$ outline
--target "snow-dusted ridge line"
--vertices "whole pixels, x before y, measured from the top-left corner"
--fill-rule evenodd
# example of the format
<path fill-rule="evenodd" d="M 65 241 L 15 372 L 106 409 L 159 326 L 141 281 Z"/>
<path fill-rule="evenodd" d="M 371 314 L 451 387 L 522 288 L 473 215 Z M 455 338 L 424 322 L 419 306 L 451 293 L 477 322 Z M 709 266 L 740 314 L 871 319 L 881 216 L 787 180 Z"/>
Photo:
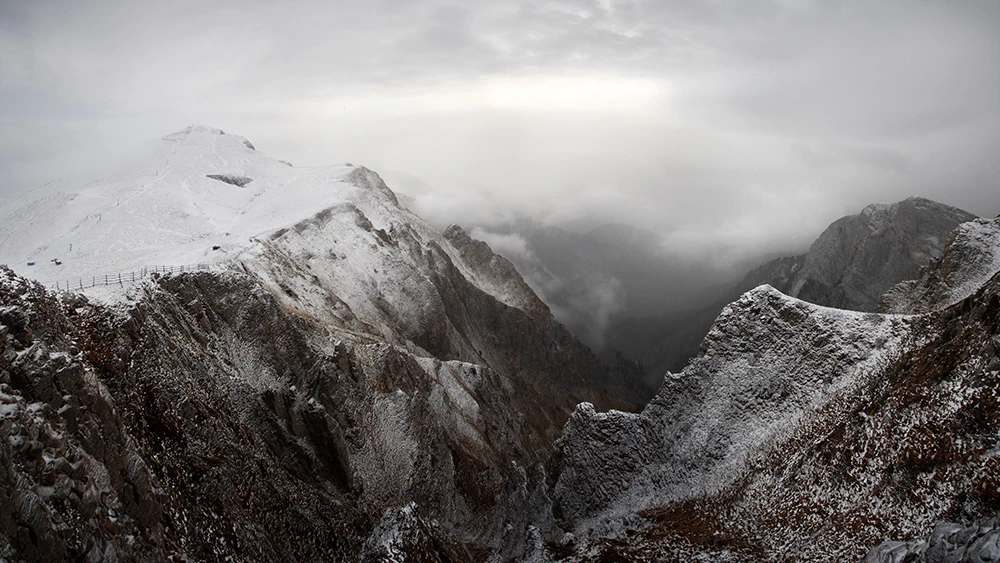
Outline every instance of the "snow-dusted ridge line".
<path fill-rule="evenodd" d="M 988 515 L 1000 469 L 997 463 L 997 377 L 1000 372 L 997 303 L 1000 275 L 995 266 L 1000 249 L 1000 220 L 977 220 L 960 225 L 945 247 L 942 259 L 924 278 L 907 286 L 917 306 L 888 314 L 849 311 L 810 304 L 762 284 L 724 308 L 703 343 L 701 354 L 680 374 L 668 374 L 658 394 L 641 413 L 599 412 L 588 404 L 580 404 L 565 429 L 549 467 L 553 505 L 558 524 L 550 538 L 572 531 L 578 562 L 613 557 L 623 560 L 686 560 L 781 561 L 790 554 L 803 561 L 855 560 L 887 537 L 906 538 L 923 534 L 958 511 L 977 517 Z M 873 554 L 873 561 L 896 561 L 897 542 Z"/>
<path fill-rule="evenodd" d="M 418 217 L 399 207 L 398 199 L 373 170 L 353 165 L 294 167 L 255 150 L 246 138 L 206 126 L 191 126 L 151 143 L 139 158 L 123 169 L 112 171 L 95 180 L 65 179 L 0 200 L 0 261 L 20 274 L 53 286 L 66 280 L 92 279 L 110 273 L 138 271 L 150 264 L 189 264 L 210 263 L 243 269 L 244 257 L 262 254 L 261 242 L 282 229 L 290 228 L 337 206 L 351 205 L 362 217 L 356 224 L 342 225 L 348 231 L 326 238 L 334 245 L 348 238 L 360 246 L 337 250 L 361 267 L 377 268 L 370 244 L 347 233 L 367 224 L 377 232 L 409 231 L 420 245 L 435 241 L 465 276 L 489 294 L 516 308 L 535 303 L 523 295 L 527 287 L 515 287 L 479 273 L 448 240 Z M 253 179 L 240 188 L 209 176 Z M 113 300 L 121 297 L 109 292 L 101 298 Z"/>
<path fill-rule="evenodd" d="M 918 279 L 903 282 L 893 287 L 883 296 L 880 310 L 887 312 L 927 312 L 944 309 L 969 297 L 1000 271 L 1000 218 L 988 219 L 979 219 L 959 225 L 948 240 L 943 254 L 922 271 Z"/>
<path fill-rule="evenodd" d="M 598 413 L 585 406 L 575 412 L 561 439 L 568 466 L 556 485 L 557 495 L 565 494 L 566 512 L 583 516 L 577 523 L 585 529 L 632 514 L 637 510 L 716 491 L 735 480 L 747 459 L 769 444 L 791 435 L 807 414 L 823 407 L 839 391 L 859 384 L 868 367 L 898 354 L 908 336 L 912 316 L 863 313 L 818 306 L 786 295 L 769 286 L 761 284 L 724 309 L 703 342 L 702 353 L 677 377 L 666 377 L 659 393 L 640 414 Z M 613 447 L 596 445 L 621 432 Z M 588 435 L 603 437 L 592 444 Z M 634 459 L 622 467 L 620 459 Z M 590 445 L 572 443 L 581 438 Z"/>

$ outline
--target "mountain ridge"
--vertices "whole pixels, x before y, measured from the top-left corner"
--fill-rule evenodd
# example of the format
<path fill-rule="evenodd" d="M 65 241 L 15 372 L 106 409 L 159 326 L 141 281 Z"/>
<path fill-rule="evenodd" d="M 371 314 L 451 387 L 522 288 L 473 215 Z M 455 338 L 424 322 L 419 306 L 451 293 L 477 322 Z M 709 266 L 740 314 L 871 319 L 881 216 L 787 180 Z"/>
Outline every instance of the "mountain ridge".
<path fill-rule="evenodd" d="M 537 554 L 541 560 L 683 560 L 708 557 L 720 561 L 779 561 L 792 552 L 801 561 L 861 560 L 871 548 L 870 561 L 891 561 L 926 548 L 926 543 L 876 545 L 890 537 L 903 539 L 929 533 L 940 521 L 969 522 L 993 516 L 1000 507 L 995 493 L 1000 473 L 995 457 L 1000 416 L 996 394 L 1000 365 L 1000 271 L 961 270 L 976 289 L 955 303 L 946 295 L 926 313 L 885 315 L 825 308 L 787 296 L 765 285 L 746 293 L 719 316 L 696 359 L 681 374 L 667 377 L 656 398 L 639 414 L 600 412 L 584 404 L 573 414 L 547 465 L 555 523 Z M 990 551 L 999 535 L 990 531 L 982 542 L 972 532 L 960 538 L 948 536 L 953 553 L 997 557 L 1000 550 Z M 1000 232 L 1000 221 L 977 220 L 958 229 L 995 236 Z M 964 236 L 954 236 L 943 251 L 961 261 Z M 1000 244 L 979 247 L 992 258 L 1000 255 Z"/>
<path fill-rule="evenodd" d="M 418 544 L 394 547 L 419 551 L 426 533 L 446 552 L 470 561 L 491 550 L 519 558 L 526 548 L 520 534 L 531 513 L 518 509 L 536 492 L 529 480 L 577 403 L 585 399 L 616 408 L 634 408 L 641 396 L 557 322 L 508 261 L 457 228 L 440 233 L 406 210 L 376 172 L 352 165 L 298 169 L 264 155 L 241 137 L 194 126 L 157 141 L 145 157 L 95 182 L 62 181 L 4 201 L 0 226 L 0 261 L 14 264 L 18 271 L 0 270 L 0 398 L 2 409 L 0 471 L 15 487 L 1 488 L 0 514 L 0 556 L 54 561 L 69 558 L 159 560 L 174 558 L 344 559 L 389 538 L 407 537 Z M 53 294 L 17 274 L 51 278 L 86 276 L 96 269 L 209 262 L 211 272 L 157 274 L 129 289 L 108 286 Z M 50 263 L 41 259 L 65 243 L 67 253 Z M 391 517 L 415 501 L 414 517 Z M 247 183 L 219 181 L 214 175 L 248 178 Z M 418 535 L 402 533 L 422 521 Z M 515 533 L 498 523 L 519 523 Z M 91 439 L 99 428 L 107 443 Z"/>
<path fill-rule="evenodd" d="M 765 283 L 788 295 L 821 305 L 871 312 L 878 310 L 882 296 L 896 284 L 918 277 L 931 261 L 943 254 L 945 246 L 954 229 L 977 217 L 954 207 L 916 196 L 890 204 L 871 204 L 858 213 L 840 218 L 829 225 L 804 254 L 776 258 L 752 270 L 710 304 L 702 308 L 677 312 L 667 316 L 626 319 L 613 323 L 609 332 L 609 342 L 630 357 L 642 362 L 649 373 L 657 375 L 667 371 L 680 371 L 697 353 L 702 339 L 724 307 L 758 285 Z M 637 341 L 643 343 L 641 351 L 632 343 Z"/>

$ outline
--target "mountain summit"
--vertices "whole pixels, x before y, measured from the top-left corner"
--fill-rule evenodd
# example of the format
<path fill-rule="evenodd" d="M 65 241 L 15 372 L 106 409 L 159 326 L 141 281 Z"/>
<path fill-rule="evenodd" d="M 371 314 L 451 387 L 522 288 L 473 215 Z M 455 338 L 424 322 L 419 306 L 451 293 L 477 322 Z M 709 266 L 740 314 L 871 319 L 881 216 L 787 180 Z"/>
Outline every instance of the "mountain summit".
<path fill-rule="evenodd" d="M 23 274 L 47 282 L 100 276 L 152 266 L 224 262 L 236 251 L 248 248 L 250 238 L 292 223 L 306 215 L 352 198 L 351 166 L 294 168 L 254 150 L 244 137 L 197 125 L 163 137 L 148 146 L 127 166 L 91 180 L 67 178 L 5 199 L 0 222 L 0 260 Z"/>

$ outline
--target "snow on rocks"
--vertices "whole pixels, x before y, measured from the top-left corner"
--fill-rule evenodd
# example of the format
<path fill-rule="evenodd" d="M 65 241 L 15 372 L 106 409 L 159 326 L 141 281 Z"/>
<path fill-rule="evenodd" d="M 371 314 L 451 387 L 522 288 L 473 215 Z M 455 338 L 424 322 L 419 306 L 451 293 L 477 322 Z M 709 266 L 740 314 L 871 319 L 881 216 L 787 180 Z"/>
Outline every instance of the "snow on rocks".
<path fill-rule="evenodd" d="M 1000 218 L 990 219 L 979 219 L 959 225 L 948 240 L 940 258 L 933 260 L 921 274 L 919 279 L 903 282 L 893 287 L 883 296 L 880 310 L 892 313 L 923 313 L 948 307 L 970 296 L 1000 271 Z"/>
<path fill-rule="evenodd" d="M 1000 561 L 1000 518 L 986 518 L 965 526 L 954 523 L 944 522 L 938 523 L 928 537 L 905 542 L 899 541 L 888 541 L 871 550 L 865 558 L 865 563 L 931 563 L 981 563 Z"/>
<path fill-rule="evenodd" d="M 551 538 L 571 529 L 580 542 L 572 561 L 697 559 L 723 560 L 722 551 L 747 561 L 856 561 L 886 537 L 913 537 L 930 532 L 941 519 L 960 517 L 963 521 L 995 515 L 1000 430 L 998 353 L 1000 281 L 995 275 L 980 282 L 965 300 L 924 315 L 885 315 L 849 312 L 810 305 L 762 285 L 727 307 L 704 342 L 701 355 L 677 377 L 667 377 L 659 393 L 641 414 L 600 413 L 582 404 L 566 426 L 549 466 L 556 526 L 547 531 Z M 939 528 L 936 554 L 924 556 L 920 542 L 886 544 L 870 556 L 869 561 L 950 560 L 941 553 L 960 554 L 972 532 L 953 525 Z M 976 556 L 993 562 L 993 532 L 988 530 Z"/>
<path fill-rule="evenodd" d="M 354 303 L 376 327 L 384 316 L 357 301 L 377 302 L 378 290 L 371 278 L 386 278 L 385 283 L 397 283 L 418 273 L 416 265 L 429 242 L 437 243 L 482 290 L 515 307 L 529 301 L 530 290 L 513 293 L 482 276 L 472 276 L 461 255 L 444 237 L 414 215 L 400 208 L 396 196 L 375 173 L 367 168 L 343 165 L 297 169 L 254 150 L 245 138 L 208 127 L 191 126 L 150 145 L 130 166 L 94 179 L 64 179 L 6 198 L 0 206 L 0 260 L 20 274 L 50 284 L 88 285 L 95 279 L 162 265 L 209 264 L 242 270 L 270 247 L 288 244 L 284 254 L 303 259 L 296 242 L 273 235 L 291 229 L 310 231 L 301 242 L 320 254 L 341 259 L 324 265 L 342 272 L 345 262 L 354 265 L 353 271 L 323 281 L 334 285 L 313 289 L 317 294 L 336 293 L 342 302 Z M 112 301 L 124 290 L 87 290 Z M 345 214 L 347 221 L 324 222 L 324 216 Z M 398 237 L 407 245 L 401 249 L 384 249 Z"/>
<path fill-rule="evenodd" d="M 472 556 L 463 548 L 448 541 L 447 537 L 435 522 L 429 522 L 418 516 L 418 505 L 412 502 L 400 508 L 388 509 L 375 529 L 366 541 L 359 559 L 360 563 L 428 563 L 445 560 L 460 563 L 473 560 Z"/>
<path fill-rule="evenodd" d="M 767 445 L 789 436 L 809 413 L 823 407 L 838 391 L 858 385 L 877 366 L 898 355 L 908 335 L 909 318 L 844 311 L 817 306 L 786 296 L 765 285 L 751 291 L 725 309 L 704 342 L 702 354 L 677 377 L 665 379 L 662 389 L 640 415 L 613 412 L 598 414 L 588 404 L 578 407 L 557 444 L 555 500 L 569 530 L 599 514 L 620 515 L 691 496 L 715 492 L 735 480 L 748 458 Z"/>

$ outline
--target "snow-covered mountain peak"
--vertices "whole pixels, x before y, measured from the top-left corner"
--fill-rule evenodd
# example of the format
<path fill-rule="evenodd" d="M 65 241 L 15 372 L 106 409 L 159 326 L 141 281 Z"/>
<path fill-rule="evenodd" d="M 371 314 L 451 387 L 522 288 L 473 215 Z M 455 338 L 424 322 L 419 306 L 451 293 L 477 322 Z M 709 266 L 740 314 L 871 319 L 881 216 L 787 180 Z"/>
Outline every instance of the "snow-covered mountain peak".
<path fill-rule="evenodd" d="M 227 141 L 237 142 L 241 145 L 255 151 L 255 147 L 243 136 L 227 134 L 221 129 L 200 125 L 192 125 L 174 133 L 162 137 L 162 140 L 174 142 L 197 144 L 206 144 L 207 138 L 214 142 L 215 141 L 212 137 L 224 136 Z"/>
<path fill-rule="evenodd" d="M 254 274 L 290 308 L 321 321 L 378 337 L 424 354 L 481 363 L 489 347 L 460 332 L 476 323 L 451 317 L 453 284 L 464 285 L 507 306 L 523 311 L 544 328 L 553 325 L 551 313 L 521 278 L 512 265 L 481 242 L 452 233 L 447 237 L 401 206 L 396 196 L 374 170 L 352 166 L 293 167 L 251 148 L 244 138 L 207 127 L 191 127 L 154 141 L 150 149 L 129 166 L 92 181 L 68 179 L 13 196 L 0 204 L 0 261 L 22 275 L 117 301 L 129 286 L 117 283 L 119 272 L 125 281 L 145 269 L 199 265 Z M 486 300 L 476 306 L 495 307 Z"/>
<path fill-rule="evenodd" d="M 364 195 L 377 182 L 347 166 L 295 168 L 254 150 L 245 138 L 206 127 L 190 127 L 150 143 L 129 165 L 94 179 L 68 178 L 8 197 L 0 207 L 0 263 L 7 263 L 18 273 L 49 283 L 83 280 L 162 265 L 173 266 L 224 261 L 225 253 L 247 245 L 251 238 L 294 223 L 336 203 L 359 198 L 396 203 L 388 189 L 378 190 L 379 196 Z"/>
<path fill-rule="evenodd" d="M 165 140 L 170 140 L 174 141 L 178 140 L 182 140 L 192 135 L 198 135 L 202 134 L 211 135 L 225 135 L 224 131 L 220 129 L 202 125 L 192 125 L 170 134 L 161 137 Z"/>
<path fill-rule="evenodd" d="M 243 558 L 275 560 L 280 552 L 305 560 L 342 560 L 364 548 L 370 530 L 377 545 L 413 524 L 432 523 L 402 543 L 439 538 L 438 522 L 459 547 L 471 542 L 487 551 L 520 553 L 518 536 L 532 514 L 519 510 L 529 501 L 527 467 L 537 467 L 577 402 L 590 401 L 602 408 L 635 408 L 642 391 L 610 370 L 557 321 L 507 260 L 456 227 L 444 235 L 398 204 L 396 196 L 373 170 L 354 166 L 292 167 L 252 149 L 241 138 L 208 128 L 193 127 L 157 140 L 142 157 L 93 181 L 68 179 L 0 201 L 0 263 L 62 290 L 55 296 L 0 266 L 0 416 L 58 396 L 61 402 L 46 406 L 56 417 L 68 412 L 63 403 L 81 392 L 85 372 L 91 387 L 130 393 L 117 404 L 80 402 L 87 414 L 59 426 L 72 429 L 82 417 L 101 416 L 100 426 L 80 422 L 87 436 L 99 436 L 101 451 L 122 453 L 93 463 L 100 476 L 125 474 L 185 432 L 184 445 L 161 458 L 184 465 L 187 453 L 222 452 L 229 472 L 221 480 L 251 491 L 261 483 L 281 500 L 246 512 L 249 527 L 229 515 L 235 529 L 273 529 L 286 509 L 314 523 L 296 532 L 323 534 L 343 545 L 333 548 L 278 531 L 272 539 L 253 532 L 258 552 L 237 540 Z M 188 521 L 169 476 L 202 473 L 200 469 L 154 469 L 127 498 L 144 498 L 142 523 L 159 528 L 159 501 L 171 519 Z M 26 484 L 24 496 L 6 497 L 4 507 L 38 497 L 28 489 L 41 480 L 13 471 L 11 457 L 0 455 L 0 472 Z M 210 272 L 143 276 L 144 267 L 210 264 Z M 147 415 L 176 422 L 179 434 L 140 431 L 142 444 L 121 429 L 168 428 L 160 423 L 132 422 Z M 221 515 L 236 505 L 226 488 L 209 485 Z M 72 375 L 50 385 L 50 375 L 72 356 L 79 362 Z M 371 529 L 385 511 L 408 506 L 402 516 Z M 23 518 L 53 530 L 42 507 Z M 34 553 L 63 553 L 47 535 Z M 1 425 L 0 443 L 7 444 L 7 429 L 32 428 L 22 416 L 16 426 Z M 11 363 L 29 345 L 39 363 Z M 131 301 L 118 300 L 131 283 L 130 270 L 139 272 Z M 109 550 L 123 560 L 167 558 L 155 549 L 148 558 Z M 57 339 L 60 352 L 51 354 L 38 337 Z M 277 546 L 276 541 L 310 545 L 307 551 Z M 76 449 L 60 451 L 59 458 L 83 459 Z M 27 399 L 11 399 L 9 383 L 17 386 Z M 115 494 L 105 478 L 97 497 Z M 133 400 L 146 389 L 158 399 Z M 310 506 L 299 512 L 297 496 Z M 316 520 L 316 507 L 329 515 Z"/>

